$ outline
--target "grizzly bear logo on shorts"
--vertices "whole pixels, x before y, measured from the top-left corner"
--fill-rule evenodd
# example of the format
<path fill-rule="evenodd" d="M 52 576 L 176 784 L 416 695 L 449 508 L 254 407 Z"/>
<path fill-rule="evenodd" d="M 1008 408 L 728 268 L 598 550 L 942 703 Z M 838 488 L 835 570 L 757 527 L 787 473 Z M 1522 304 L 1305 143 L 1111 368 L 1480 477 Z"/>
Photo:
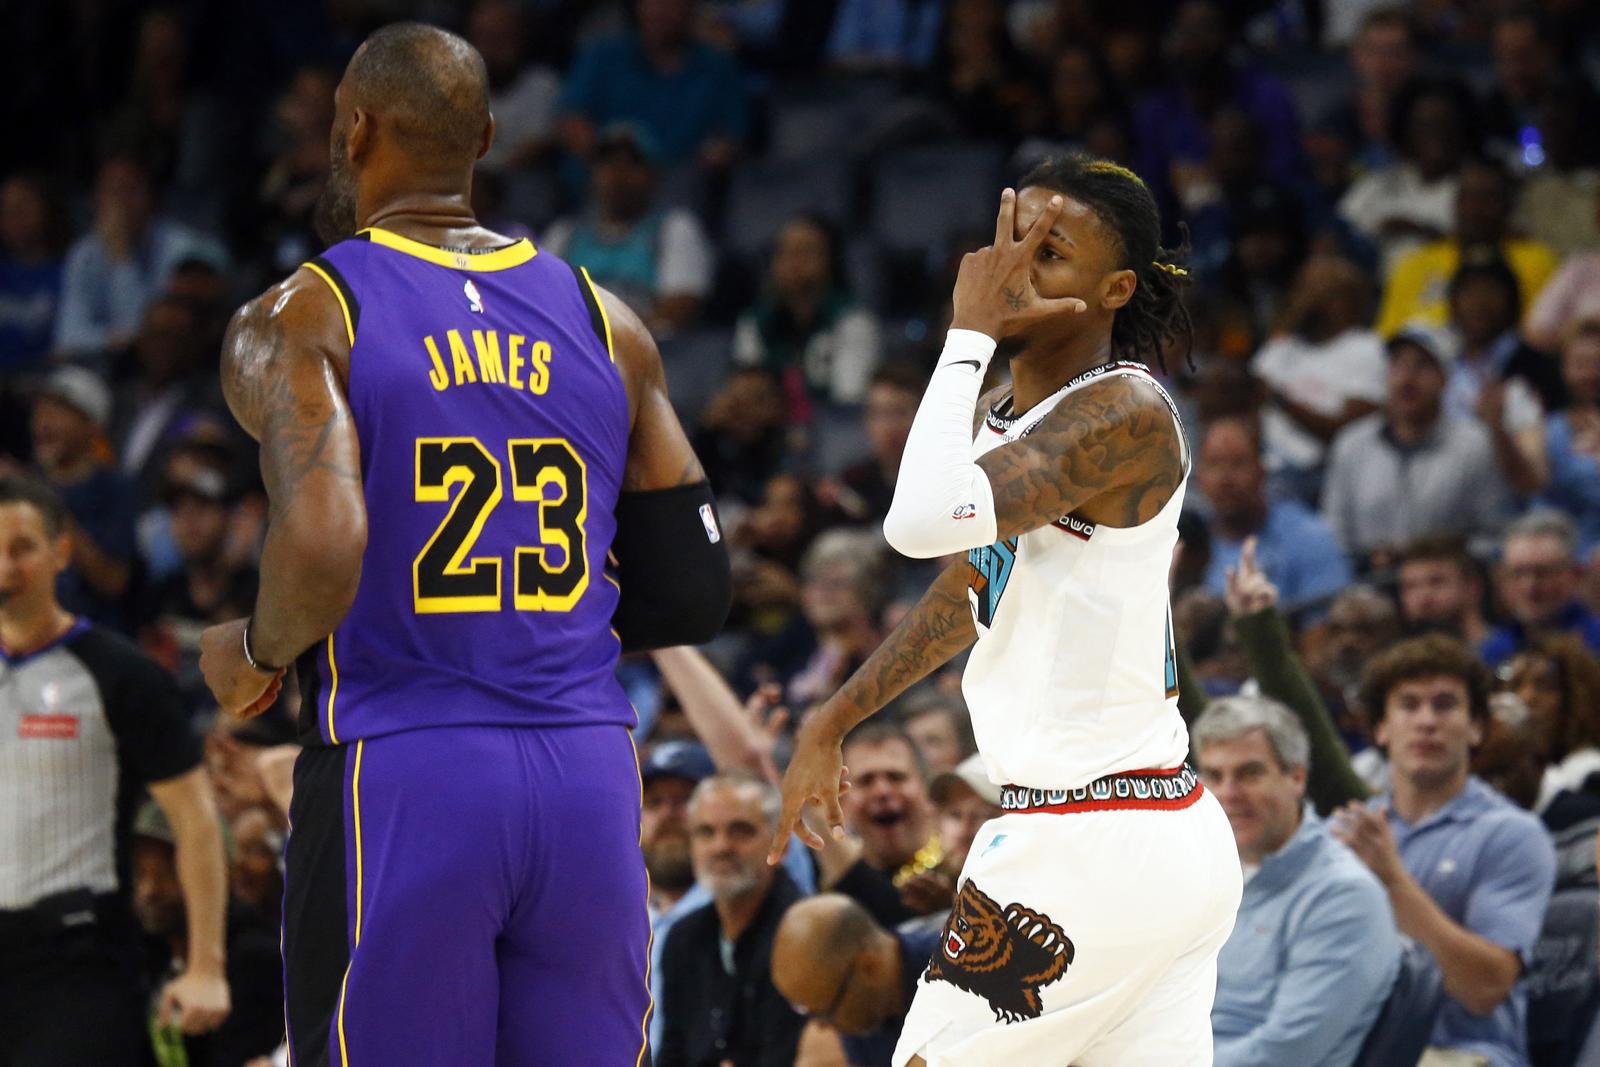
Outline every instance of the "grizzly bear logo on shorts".
<path fill-rule="evenodd" d="M 942 942 L 932 955 L 927 972 L 928 981 L 944 981 L 986 999 L 998 1021 L 1009 1023 L 1039 1017 L 1043 1012 L 1038 989 L 1064 976 L 1075 955 L 1074 944 L 1049 917 L 1015 902 L 1003 909 L 969 879 L 960 891 L 944 930 Z"/>

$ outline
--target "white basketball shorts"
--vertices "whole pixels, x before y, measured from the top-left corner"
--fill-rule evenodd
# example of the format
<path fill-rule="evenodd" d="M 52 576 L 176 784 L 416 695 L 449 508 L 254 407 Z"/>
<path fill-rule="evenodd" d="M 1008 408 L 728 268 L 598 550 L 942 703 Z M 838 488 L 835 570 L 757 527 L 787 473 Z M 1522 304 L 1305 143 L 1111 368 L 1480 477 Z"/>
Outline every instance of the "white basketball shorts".
<path fill-rule="evenodd" d="M 957 902 L 909 1010 L 893 1062 L 902 1067 L 918 1054 L 932 1067 L 1211 1067 L 1211 1022 L 1218 953 L 1231 932 L 1242 891 L 1241 867 L 1227 817 L 1189 768 L 1111 776 L 1081 790 L 1050 792 L 1004 787 L 1006 813 L 980 828 L 961 874 Z"/>

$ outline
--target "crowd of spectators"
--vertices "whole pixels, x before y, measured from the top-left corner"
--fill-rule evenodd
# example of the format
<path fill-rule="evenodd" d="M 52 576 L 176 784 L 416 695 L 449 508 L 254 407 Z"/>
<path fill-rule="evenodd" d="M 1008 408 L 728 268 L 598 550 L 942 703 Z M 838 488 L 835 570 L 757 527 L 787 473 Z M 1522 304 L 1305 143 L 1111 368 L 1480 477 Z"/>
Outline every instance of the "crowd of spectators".
<path fill-rule="evenodd" d="M 635 307 L 660 342 L 673 398 L 712 481 L 734 553 L 735 609 L 710 646 L 626 660 L 620 668 L 640 716 L 645 852 L 654 890 L 657 1064 L 883 1064 L 978 824 L 999 810 L 978 762 L 954 662 L 849 740 L 848 839 L 770 870 L 761 860 L 792 726 L 860 665 L 937 572 L 892 554 L 880 537 L 909 427 L 942 337 L 958 255 L 984 241 L 1000 188 L 1049 155 L 1082 150 L 1135 167 L 1161 202 L 1169 244 L 1187 246 L 1194 339 L 1157 368 L 1177 401 L 1195 460 L 1172 589 L 1197 766 L 1234 819 L 1252 917 L 1224 952 L 1217 1010 L 1218 1064 L 1351 1063 L 1435 991 L 1426 1036 L 1438 1063 L 1570 1064 L 1600 995 L 1594 958 L 1567 960 L 1558 940 L 1594 919 L 1600 759 L 1600 146 L 1582 124 L 1600 110 L 1600 8 L 1567 0 L 1253 0 L 402 0 L 215 5 L 119 1 L 0 7 L 7 75 L 0 146 L 0 474 L 33 473 L 65 500 L 73 562 L 58 591 L 68 609 L 127 635 L 176 679 L 231 837 L 230 935 L 249 966 L 276 920 L 295 700 L 292 685 L 272 713 L 246 726 L 216 719 L 197 666 L 200 630 L 251 610 L 266 507 L 251 447 L 223 406 L 216 361 L 230 309 L 319 251 L 310 217 L 327 170 L 332 98 L 342 65 L 365 32 L 400 17 L 426 18 L 461 32 L 486 58 L 498 137 L 475 178 L 474 204 L 486 225 L 572 259 Z M 156 976 L 175 958 L 171 832 L 142 819 L 135 890 Z M 265 978 L 234 989 L 240 1025 L 187 1062 L 230 1067 L 273 1051 Z M 1580 985 L 1588 1006 L 1552 1021 L 1550 1002 Z"/>

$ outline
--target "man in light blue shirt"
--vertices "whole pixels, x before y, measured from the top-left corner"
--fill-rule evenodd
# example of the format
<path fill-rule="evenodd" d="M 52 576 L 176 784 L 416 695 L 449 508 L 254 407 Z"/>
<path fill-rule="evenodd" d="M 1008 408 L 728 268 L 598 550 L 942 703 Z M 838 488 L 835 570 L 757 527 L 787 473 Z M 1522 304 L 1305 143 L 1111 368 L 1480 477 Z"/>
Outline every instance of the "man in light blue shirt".
<path fill-rule="evenodd" d="M 1499 1067 L 1527 1067 L 1527 995 L 1520 979 L 1527 968 L 1555 882 L 1555 850 L 1540 821 L 1469 774 L 1471 747 L 1481 742 L 1488 716 L 1486 672 L 1470 649 L 1452 636 L 1433 634 L 1397 644 L 1369 662 L 1361 687 L 1362 704 L 1373 711 L 1376 743 L 1386 748 L 1391 772 L 1391 791 L 1367 805 L 1353 804 L 1335 814 L 1333 830 L 1383 882 L 1401 932 L 1427 948 L 1440 967 L 1446 997 L 1430 1039 L 1431 1048 L 1456 1053 L 1455 1061 Z"/>
<path fill-rule="evenodd" d="M 1309 745 L 1305 730 L 1285 707 L 1267 698 L 1238 696 L 1212 702 L 1192 729 L 1200 774 L 1228 814 L 1247 881 L 1234 930 L 1219 956 L 1217 992 L 1212 1013 L 1215 1067 L 1350 1067 L 1393 986 L 1400 962 L 1400 940 L 1383 887 L 1304 804 Z"/>
<path fill-rule="evenodd" d="M 1288 612 L 1325 603 L 1353 580 L 1350 564 L 1334 534 L 1319 515 L 1297 500 L 1268 498 L 1266 470 L 1261 459 L 1259 433 L 1252 424 L 1240 418 L 1221 418 L 1211 421 L 1202 440 L 1196 465 L 1196 483 L 1210 505 L 1211 548 L 1204 584 L 1219 594 L 1225 593 L 1227 571 L 1238 566 L 1244 541 L 1256 536 L 1258 565 L 1279 590 L 1281 603 Z"/>
<path fill-rule="evenodd" d="M 102 163 L 97 178 L 95 228 L 73 244 L 66 258 L 62 292 L 54 332 L 55 352 L 95 360 L 103 359 L 105 351 L 128 343 L 139 326 L 149 303 L 159 295 L 175 269 L 188 260 L 200 260 L 224 271 L 229 262 L 221 244 L 183 225 L 156 216 L 149 178 L 141 164 L 131 157 L 114 156 Z"/>

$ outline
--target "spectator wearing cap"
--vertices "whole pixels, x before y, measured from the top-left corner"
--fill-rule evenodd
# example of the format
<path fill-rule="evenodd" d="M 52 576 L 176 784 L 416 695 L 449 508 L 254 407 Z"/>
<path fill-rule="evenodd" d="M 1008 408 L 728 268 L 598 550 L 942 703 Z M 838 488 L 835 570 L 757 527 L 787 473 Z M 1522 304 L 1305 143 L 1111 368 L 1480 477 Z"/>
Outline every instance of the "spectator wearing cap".
<path fill-rule="evenodd" d="M 1251 420 L 1228 416 L 1211 421 L 1204 432 L 1196 465 L 1197 484 L 1209 505 L 1210 549 L 1204 584 L 1218 595 L 1226 591 L 1228 573 L 1237 567 L 1246 541 L 1255 537 L 1260 567 L 1279 591 L 1284 610 L 1291 612 L 1327 601 L 1352 580 L 1351 568 L 1339 543 L 1322 518 L 1296 498 L 1270 494 L 1257 428 Z"/>
<path fill-rule="evenodd" d="M 1523 307 L 1532 303 L 1558 266 L 1555 254 L 1544 244 L 1511 235 L 1510 226 L 1515 197 L 1514 180 L 1502 165 L 1481 159 L 1468 162 L 1461 169 L 1455 195 L 1452 232 L 1447 238 L 1421 246 L 1397 261 L 1388 276 L 1377 323 L 1378 332 L 1390 338 L 1404 327 L 1418 321 L 1435 326 L 1444 325 L 1449 315 L 1448 293 L 1450 280 L 1459 270 L 1467 250 L 1483 247 L 1498 252 L 1517 278 Z"/>
<path fill-rule="evenodd" d="M 1192 730 L 1200 776 L 1220 801 L 1232 827 L 1247 882 L 1234 928 L 1218 959 L 1218 989 L 1212 1013 L 1216 1067 L 1277 1067 L 1290 1063 L 1316 1067 L 1349 1067 L 1387 998 L 1399 968 L 1401 944 L 1385 891 L 1370 871 L 1336 840 L 1306 803 L 1306 777 L 1311 747 L 1304 729 L 1288 709 L 1265 697 L 1234 696 L 1211 702 Z"/>
<path fill-rule="evenodd" d="M 1251 371 L 1265 386 L 1270 403 L 1261 414 L 1262 455 L 1276 489 L 1315 501 L 1328 445 L 1343 427 L 1377 410 L 1383 401 L 1385 361 L 1382 339 L 1368 328 L 1373 298 L 1371 283 L 1353 262 L 1327 254 L 1310 257 L 1297 274 L 1272 337 L 1251 359 Z"/>
<path fill-rule="evenodd" d="M 94 228 L 73 245 L 67 255 L 62 302 L 56 319 L 54 344 L 56 352 L 101 361 L 109 351 L 126 346 L 138 327 L 148 304 L 162 289 L 177 264 L 196 257 L 226 267 L 228 257 L 220 245 L 196 231 L 156 214 L 149 174 L 143 165 L 130 156 L 112 156 L 102 163 L 96 179 Z"/>
<path fill-rule="evenodd" d="M 663 996 L 661 958 L 669 932 L 681 918 L 711 902 L 710 891 L 696 883 L 689 852 L 688 800 L 697 784 L 717 772 L 708 751 L 699 742 L 674 740 L 655 745 L 641 764 L 642 793 L 641 846 L 650 883 L 649 907 L 652 925 L 650 973 L 652 1002 L 659 1005 Z M 658 1010 L 651 1019 L 651 1045 L 659 1048 L 663 1018 Z"/>
<path fill-rule="evenodd" d="M 1560 371 L 1569 402 L 1565 409 L 1552 414 L 1546 424 L 1546 456 L 1551 478 L 1542 495 L 1543 502 L 1572 514 L 1578 523 L 1580 554 L 1586 557 L 1600 544 L 1600 309 L 1594 316 L 1579 320 L 1569 328 L 1560 349 Z"/>
<path fill-rule="evenodd" d="M 176 463 L 171 468 L 161 496 L 168 512 L 170 530 L 182 567 L 161 579 L 144 599 L 152 622 L 144 634 L 145 646 L 176 674 L 191 715 L 213 704 L 199 668 L 200 635 L 204 627 L 249 613 L 255 601 L 258 577 L 253 568 L 237 566 L 227 553 L 232 497 L 224 471 L 205 463 Z"/>
<path fill-rule="evenodd" d="M 919 978 L 943 936 L 939 929 L 886 930 L 858 903 L 843 895 L 827 894 L 796 902 L 787 912 L 779 926 L 772 956 L 772 977 L 776 987 L 811 1023 L 805 1039 L 825 1042 L 835 1034 L 849 1067 L 889 1067 Z"/>
<path fill-rule="evenodd" d="M 1583 567 L 1578 554 L 1578 531 L 1572 519 L 1560 511 L 1546 508 L 1532 511 L 1515 521 L 1506 530 L 1496 574 L 1497 590 L 1508 617 L 1505 624 L 1492 631 L 1479 650 L 1489 666 L 1498 666 L 1540 636 L 1565 633 L 1579 637 L 1592 652 L 1600 652 L 1600 618 L 1587 609 L 1578 597 Z"/>
<path fill-rule="evenodd" d="M 227 978 L 235 1006 L 225 1022 L 209 1034 L 187 1037 L 163 1024 L 152 1009 L 151 1028 L 160 1067 L 238 1067 L 253 1057 L 272 1052 L 282 1038 L 282 968 L 277 925 L 229 895 L 226 932 Z M 139 925 L 150 940 L 149 971 L 157 985 L 178 975 L 187 957 L 188 920 L 184 889 L 178 873 L 176 839 L 170 823 L 158 805 L 146 802 L 136 814 L 132 831 L 132 908 Z"/>
<path fill-rule="evenodd" d="M 547 249 L 585 268 L 597 283 L 611 290 L 640 313 L 654 331 L 667 334 L 692 324 L 712 286 L 713 250 L 698 220 L 688 210 L 660 206 L 656 201 L 656 150 L 651 135 L 635 125 L 617 124 L 606 128 L 595 144 L 591 162 L 591 206 L 580 216 L 556 221 L 543 239 Z"/>
<path fill-rule="evenodd" d="M 672 169 L 684 165 L 719 171 L 733 162 L 746 136 L 749 119 L 747 96 L 738 64 L 732 57 L 695 39 L 699 0 L 635 0 L 637 28 L 595 42 L 578 53 L 570 69 L 558 108 L 558 135 L 571 154 L 587 160 L 594 152 L 599 132 L 617 121 L 637 124 L 659 146 L 661 164 Z"/>
<path fill-rule="evenodd" d="M 84 367 L 58 367 L 42 385 L 34 401 L 31 422 L 34 459 L 46 479 L 63 500 L 70 517 L 68 526 L 72 547 L 72 567 L 60 579 L 60 596 L 68 609 L 120 629 L 129 623 L 125 600 L 134 577 L 136 504 L 132 485 L 108 460 L 104 437 L 112 406 L 111 392 L 98 375 Z"/>
<path fill-rule="evenodd" d="M 56 579 L 72 555 L 65 509 L 46 484 L 28 479 L 0 476 L 0 724 L 0 876 L 0 1062 L 58 1067 L 143 1067 L 147 1033 L 138 934 L 131 907 L 130 829 L 141 788 L 147 788 L 173 827 L 176 873 L 187 905 L 183 972 L 163 987 L 159 1011 L 191 1034 L 213 1030 L 230 1012 L 224 945 L 226 875 L 217 816 L 197 740 L 189 730 L 171 679 L 120 637 L 67 611 L 56 596 Z"/>
<path fill-rule="evenodd" d="M 1471 749 L 1482 742 L 1489 716 L 1487 673 L 1471 649 L 1451 637 L 1436 634 L 1408 640 L 1383 651 L 1369 664 L 1362 682 L 1361 699 L 1375 723 L 1376 741 L 1388 750 L 1391 787 L 1368 804 L 1353 803 L 1335 813 L 1330 828 L 1373 872 L 1385 888 L 1400 932 L 1425 948 L 1439 965 L 1445 997 L 1430 1037 L 1430 1048 L 1456 1053 L 1456 1058 L 1424 1059 L 1424 1063 L 1479 1063 L 1494 1067 L 1527 1067 L 1527 988 L 1520 980 L 1530 965 L 1556 875 L 1555 849 L 1540 821 L 1470 774 Z"/>
<path fill-rule="evenodd" d="M 763 292 L 755 304 L 740 315 L 735 329 L 734 358 L 741 365 L 762 367 L 781 377 L 793 421 L 809 421 L 811 407 L 818 402 L 853 406 L 864 401 L 871 375 L 880 357 L 879 329 L 876 317 L 853 298 L 845 271 L 842 237 L 835 225 L 821 216 L 806 214 L 791 219 L 778 231 Z"/>
<path fill-rule="evenodd" d="M 696 786 L 689 800 L 690 855 L 697 881 L 708 889 L 712 902 L 682 917 L 667 935 L 662 957 L 662 1037 L 653 1057 L 656 1067 L 717 1067 L 728 1062 L 755 1067 L 786 1067 L 793 1062 L 803 1019 L 772 985 L 771 950 L 781 916 L 801 895 L 783 867 L 768 865 L 765 855 L 778 826 L 781 797 L 775 785 L 745 772 L 708 777 Z"/>
<path fill-rule="evenodd" d="M 1348 552 L 1366 565 L 1388 567 L 1399 548 L 1426 534 L 1455 533 L 1480 540 L 1494 536 L 1510 511 L 1511 498 L 1496 461 L 1490 436 L 1477 421 L 1455 417 L 1444 409 L 1443 396 L 1456 351 L 1453 340 L 1439 330 L 1415 327 L 1388 342 L 1387 393 L 1383 410 L 1344 429 L 1332 444 L 1321 498 L 1323 516 Z"/>

